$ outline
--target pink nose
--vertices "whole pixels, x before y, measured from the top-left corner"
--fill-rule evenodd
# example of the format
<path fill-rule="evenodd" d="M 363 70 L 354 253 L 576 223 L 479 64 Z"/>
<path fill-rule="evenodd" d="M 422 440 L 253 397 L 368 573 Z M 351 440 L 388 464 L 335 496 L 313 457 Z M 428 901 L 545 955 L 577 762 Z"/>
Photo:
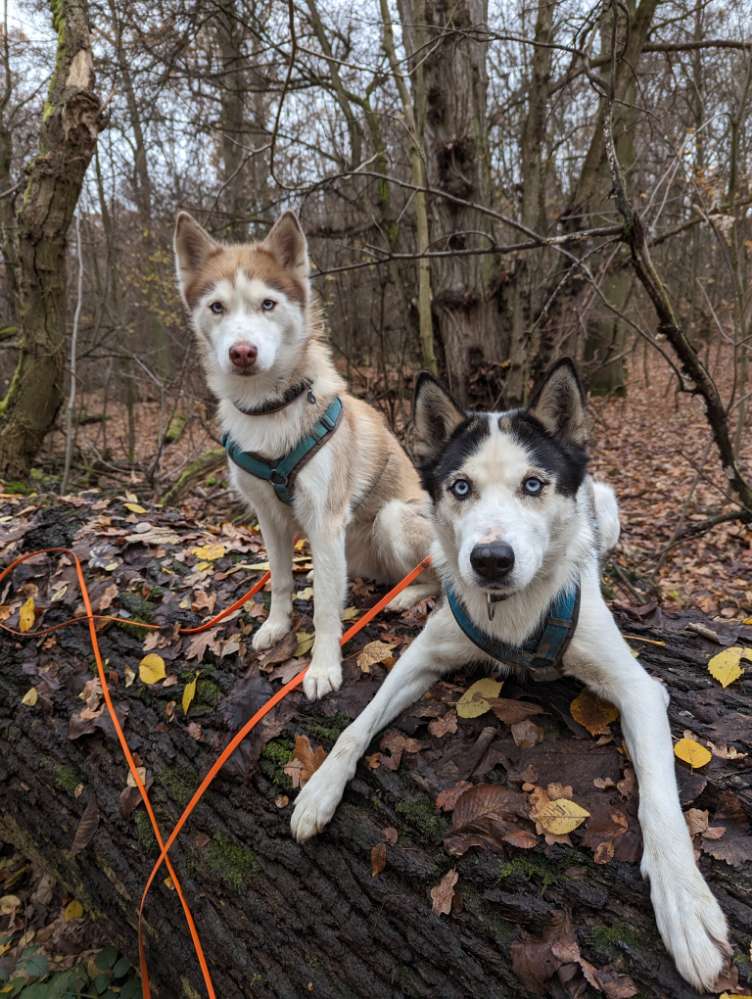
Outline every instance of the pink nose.
<path fill-rule="evenodd" d="M 258 352 L 256 347 L 250 344 L 244 343 L 236 343 L 229 350 L 229 356 L 232 364 L 236 367 L 242 369 L 246 369 L 250 368 L 255 364 Z"/>

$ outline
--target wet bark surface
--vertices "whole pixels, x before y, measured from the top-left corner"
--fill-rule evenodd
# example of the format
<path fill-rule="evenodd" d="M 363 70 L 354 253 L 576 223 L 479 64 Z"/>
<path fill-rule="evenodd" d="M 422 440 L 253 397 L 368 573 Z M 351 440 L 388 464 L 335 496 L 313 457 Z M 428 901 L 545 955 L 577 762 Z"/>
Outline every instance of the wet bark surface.
<path fill-rule="evenodd" d="M 644 996 L 684 999 L 696 994 L 678 976 L 657 935 L 647 888 L 640 878 L 634 800 L 629 805 L 628 859 L 598 865 L 575 833 L 572 845 L 540 843 L 532 850 L 473 848 L 457 859 L 442 846 L 452 818 L 435 809 L 436 788 L 466 780 L 517 785 L 532 764 L 539 784 L 556 781 L 582 787 L 596 777 L 620 779 L 618 726 L 614 744 L 600 746 L 571 719 L 568 706 L 580 689 L 570 680 L 541 685 L 507 681 L 503 696 L 537 701 L 546 707 L 545 740 L 528 751 L 515 746 L 507 727 L 490 715 L 460 723 L 457 731 L 435 740 L 427 732 L 427 719 L 406 712 L 393 727 L 426 747 L 404 755 L 398 770 L 361 764 L 329 829 L 312 843 L 299 847 L 290 836 L 289 821 L 295 794 L 284 771 L 298 733 L 329 749 L 346 723 L 372 697 L 380 678 L 348 672 L 342 692 L 311 706 L 296 692 L 249 738 L 209 791 L 172 853 L 196 919 L 219 997 L 407 997 L 518 996 L 528 994 L 511 967 L 510 947 L 524 932 L 539 936 L 560 911 L 570 912 L 582 955 L 593 964 L 630 975 Z M 136 958 L 135 918 L 138 900 L 156 854 L 144 810 L 126 788 L 126 767 L 106 716 L 81 735 L 70 720 L 83 706 L 78 696 L 93 671 L 86 629 L 76 626 L 62 631 L 45 661 L 44 642 L 1 639 L 0 704 L 1 835 L 54 873 L 102 921 L 104 937 Z M 205 683 L 192 710 L 200 740 L 179 711 L 172 722 L 165 721 L 165 705 L 176 698 L 175 688 L 123 686 L 124 667 L 138 668 L 144 637 L 122 627 L 108 627 L 100 637 L 129 744 L 147 770 L 152 798 L 165 835 L 230 734 L 276 687 L 235 657 L 200 664 Z M 686 628 L 689 619 L 667 618 L 650 627 L 627 619 L 623 627 L 650 672 L 670 686 L 672 729 L 747 752 L 752 741 L 751 680 L 746 676 L 724 691 L 707 675 L 707 658 L 720 647 Z M 201 980 L 176 895 L 165 884 L 162 870 L 147 907 L 150 968 L 160 996 L 203 995 Z M 703 854 L 699 862 L 730 921 L 741 983 L 748 981 L 752 870 L 748 860 L 735 866 Z M 679 766 L 683 803 L 714 814 L 729 791 L 752 815 L 751 760 L 715 758 L 699 773 Z M 27 549 L 70 542 L 82 519 L 47 511 L 23 543 Z M 432 913 L 430 890 L 451 867 L 460 874 L 453 909 L 447 917 Z M 70 851 L 83 814 L 94 799 L 99 818 L 92 840 L 77 853 Z M 398 831 L 396 844 L 387 846 L 384 871 L 372 877 L 371 852 L 390 828 Z M 20 702 L 49 655 L 55 658 L 33 709 Z M 728 629 L 719 637 L 752 645 L 752 628 Z M 554 976 L 546 994 L 574 995 Z M 475 676 L 470 669 L 454 677 L 461 691 Z M 168 667 L 178 673 L 187 665 L 175 660 Z"/>

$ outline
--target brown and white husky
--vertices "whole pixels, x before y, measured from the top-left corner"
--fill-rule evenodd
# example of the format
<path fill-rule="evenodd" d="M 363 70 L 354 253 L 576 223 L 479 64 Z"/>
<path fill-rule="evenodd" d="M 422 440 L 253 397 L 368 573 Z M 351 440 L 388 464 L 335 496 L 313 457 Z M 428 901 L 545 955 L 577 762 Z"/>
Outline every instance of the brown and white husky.
<path fill-rule="evenodd" d="M 341 685 L 341 614 L 345 601 L 348 571 L 384 582 L 395 582 L 427 554 L 432 540 L 428 498 L 410 461 L 376 409 L 348 394 L 322 335 L 318 309 L 311 294 L 306 240 L 295 214 L 284 213 L 261 243 L 230 245 L 215 241 L 188 213 L 180 212 L 176 220 L 175 253 L 178 284 L 197 336 L 209 386 L 217 398 L 222 429 L 237 450 L 271 463 L 292 451 L 313 431 L 338 396 L 343 404 L 338 425 L 301 465 L 290 497 L 282 501 L 273 485 L 229 460 L 230 482 L 256 514 L 270 558 L 272 595 L 269 617 L 253 637 L 253 649 L 262 651 L 278 642 L 291 628 L 293 584 L 292 559 L 294 535 L 302 532 L 310 541 L 314 567 L 314 648 L 303 689 L 311 700 Z M 435 576 L 405 590 L 396 606 L 405 607 L 440 588 Z"/>

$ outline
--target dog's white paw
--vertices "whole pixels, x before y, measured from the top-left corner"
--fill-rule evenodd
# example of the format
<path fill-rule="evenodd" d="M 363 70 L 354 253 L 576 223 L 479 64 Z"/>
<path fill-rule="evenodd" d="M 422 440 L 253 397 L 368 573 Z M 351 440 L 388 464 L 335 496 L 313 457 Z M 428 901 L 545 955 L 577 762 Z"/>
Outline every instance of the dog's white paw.
<path fill-rule="evenodd" d="M 303 680 L 303 689 L 309 700 L 316 700 L 331 692 L 338 690 L 342 684 L 341 653 L 338 645 L 335 651 L 331 653 L 314 651 L 311 663 Z"/>
<path fill-rule="evenodd" d="M 387 606 L 388 610 L 395 612 L 400 612 L 410 608 L 426 597 L 438 591 L 438 587 L 435 588 L 422 584 L 408 586 L 394 597 Z"/>
<path fill-rule="evenodd" d="M 666 865 L 662 868 L 651 864 L 643 858 L 642 874 L 650 878 L 651 897 L 659 932 L 682 977 L 700 991 L 711 991 L 731 951 L 728 941 L 728 930 L 725 916 L 699 870 L 694 866 Z"/>
<path fill-rule="evenodd" d="M 269 617 L 254 634 L 252 640 L 252 647 L 255 651 L 259 652 L 270 648 L 282 639 L 290 631 L 291 621 L 289 617 L 286 616 L 274 619 Z"/>
<path fill-rule="evenodd" d="M 291 820 L 291 828 L 294 838 L 299 842 L 304 842 L 321 832 L 331 820 L 343 795 L 348 777 L 347 771 L 337 760 L 329 758 L 313 775 L 298 795 Z"/>

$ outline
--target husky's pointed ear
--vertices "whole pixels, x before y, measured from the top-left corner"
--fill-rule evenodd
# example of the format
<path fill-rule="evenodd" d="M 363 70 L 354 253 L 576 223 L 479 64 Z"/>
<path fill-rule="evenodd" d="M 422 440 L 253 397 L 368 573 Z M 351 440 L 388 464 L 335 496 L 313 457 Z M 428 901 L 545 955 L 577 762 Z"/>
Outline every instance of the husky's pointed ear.
<path fill-rule="evenodd" d="M 307 278 L 309 268 L 307 248 L 307 241 L 295 212 L 287 211 L 277 220 L 263 242 L 261 246 L 271 252 L 283 267 L 296 272 L 299 277 L 303 279 Z"/>
<path fill-rule="evenodd" d="M 430 461 L 439 453 L 452 433 L 465 419 L 465 415 L 440 383 L 429 372 L 421 371 L 416 379 L 413 404 L 413 419 L 415 431 L 413 449 L 417 459 L 421 462 Z"/>
<path fill-rule="evenodd" d="M 189 213 L 182 211 L 177 214 L 174 238 L 174 248 L 177 282 L 184 302 L 188 305 L 186 291 L 192 279 L 208 258 L 218 247 L 217 243 Z"/>
<path fill-rule="evenodd" d="M 537 419 L 551 435 L 565 441 L 584 447 L 587 442 L 587 421 L 584 391 L 575 364 L 568 358 L 564 358 L 554 364 L 534 393 L 533 398 L 528 408 L 530 413 Z"/>

